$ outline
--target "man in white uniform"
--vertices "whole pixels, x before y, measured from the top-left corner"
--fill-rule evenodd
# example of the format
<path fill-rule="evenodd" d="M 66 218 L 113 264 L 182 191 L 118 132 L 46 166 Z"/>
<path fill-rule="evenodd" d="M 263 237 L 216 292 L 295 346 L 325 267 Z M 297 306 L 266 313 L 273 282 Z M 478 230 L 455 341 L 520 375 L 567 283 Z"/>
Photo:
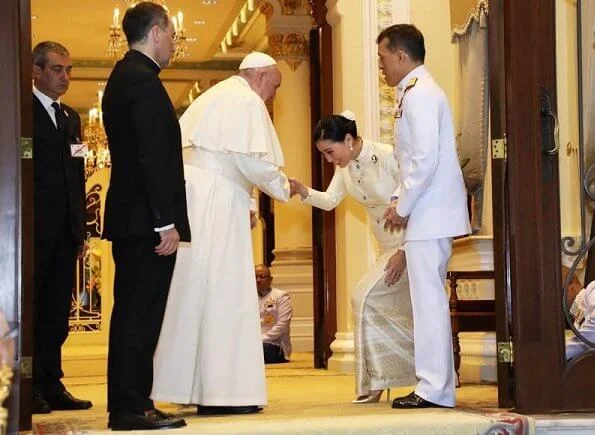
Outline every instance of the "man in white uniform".
<path fill-rule="evenodd" d="M 282 151 L 265 103 L 273 97 L 281 82 L 281 74 L 274 59 L 265 54 L 254 52 L 244 58 L 237 74 L 213 86 L 193 102 L 180 119 L 184 150 L 185 174 L 189 221 L 194 236 L 191 244 L 180 245 L 154 364 L 155 369 L 152 396 L 155 400 L 197 404 L 199 414 L 235 414 L 257 412 L 267 403 L 264 366 L 249 217 L 252 190 L 254 186 L 278 200 L 288 202 L 290 187 L 286 176 L 280 169 L 284 163 Z"/>
<path fill-rule="evenodd" d="M 450 320 L 448 299 L 444 287 L 448 262 L 451 255 L 453 237 L 470 233 L 466 192 L 457 155 L 452 119 L 446 96 L 424 66 L 425 50 L 423 34 L 412 25 L 400 24 L 391 26 L 381 32 L 377 39 L 380 67 L 388 84 L 397 87 L 397 102 L 395 112 L 395 153 L 400 169 L 400 190 L 395 193 L 385 215 L 386 220 L 385 229 L 390 230 L 400 227 L 406 228 L 405 242 L 414 324 L 415 367 L 418 383 L 414 392 L 393 401 L 392 408 L 455 407 L 455 382 Z"/>
<path fill-rule="evenodd" d="M 578 332 L 586 339 L 591 342 L 595 342 L 595 281 L 591 281 L 585 288 L 580 290 L 576 296 L 571 306 L 570 311 L 575 320 L 574 325 Z M 566 342 L 566 358 L 569 360 L 574 358 L 593 348 L 575 336 L 571 336 Z"/>
<path fill-rule="evenodd" d="M 264 265 L 256 265 L 255 270 L 256 283 L 259 299 L 259 304 L 263 349 L 265 364 L 283 363 L 288 362 L 292 351 L 290 335 L 290 324 L 292 316 L 292 310 L 291 299 L 288 293 L 284 291 L 271 286 L 273 278 L 269 268 Z"/>

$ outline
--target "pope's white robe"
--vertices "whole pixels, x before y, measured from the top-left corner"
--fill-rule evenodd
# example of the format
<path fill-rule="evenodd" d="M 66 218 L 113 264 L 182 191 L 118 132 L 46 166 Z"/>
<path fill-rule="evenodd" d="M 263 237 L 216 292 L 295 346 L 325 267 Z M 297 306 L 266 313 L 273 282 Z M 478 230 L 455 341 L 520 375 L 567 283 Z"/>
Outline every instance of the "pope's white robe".
<path fill-rule="evenodd" d="M 216 85 L 196 100 L 180 119 L 184 145 L 191 145 L 184 150 L 185 172 L 188 212 L 193 239 L 191 243 L 180 245 L 159 341 L 154 359 L 154 379 L 151 397 L 155 400 L 215 406 L 267 405 L 266 388 L 257 293 L 255 280 L 249 214 L 253 185 L 276 199 L 289 200 L 289 185 L 286 175 L 278 169 L 284 161 L 276 134 L 264 103 L 242 77 L 234 76 Z"/>

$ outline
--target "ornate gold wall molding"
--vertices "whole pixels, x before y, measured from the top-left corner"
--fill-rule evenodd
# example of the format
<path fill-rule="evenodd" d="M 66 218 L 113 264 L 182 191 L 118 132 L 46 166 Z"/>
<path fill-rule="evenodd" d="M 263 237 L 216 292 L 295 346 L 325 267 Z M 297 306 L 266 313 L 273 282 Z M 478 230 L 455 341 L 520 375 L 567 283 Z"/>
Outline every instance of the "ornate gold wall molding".
<path fill-rule="evenodd" d="M 381 71 L 378 68 L 379 80 L 379 115 L 380 141 L 384 143 L 389 143 L 394 145 L 394 108 L 396 100 L 395 93 L 395 89 L 387 84 Z M 378 33 L 393 24 L 393 0 L 377 0 L 377 17 Z"/>
<path fill-rule="evenodd" d="M 295 72 L 303 61 L 308 59 L 309 53 L 309 39 L 307 35 L 299 33 L 292 33 L 282 34 L 281 33 L 269 35 L 269 52 L 275 59 L 285 61 L 290 67 Z"/>
<path fill-rule="evenodd" d="M 297 10 L 301 8 L 304 2 L 303 0 L 281 0 L 282 14 L 285 15 L 293 15 L 295 14 Z"/>
<path fill-rule="evenodd" d="M 279 61 L 284 61 L 288 64 L 292 71 L 296 71 L 303 61 L 308 61 L 309 57 L 309 38 L 308 34 L 314 22 L 312 15 L 311 4 L 305 0 L 278 0 L 274 1 L 270 0 L 267 4 L 263 2 L 262 7 L 267 5 L 267 26 L 268 48 L 269 54 Z"/>
<path fill-rule="evenodd" d="M 265 16 L 268 24 L 268 22 L 274 13 L 274 6 L 269 3 L 265 3 L 260 6 L 260 10 L 261 14 Z"/>

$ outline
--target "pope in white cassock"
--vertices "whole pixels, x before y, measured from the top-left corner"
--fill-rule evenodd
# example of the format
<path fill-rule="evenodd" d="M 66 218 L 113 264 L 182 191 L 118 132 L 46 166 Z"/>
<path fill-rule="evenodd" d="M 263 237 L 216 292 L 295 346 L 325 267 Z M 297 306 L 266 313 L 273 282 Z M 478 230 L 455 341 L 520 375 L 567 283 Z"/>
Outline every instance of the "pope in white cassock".
<path fill-rule="evenodd" d="M 180 244 L 159 342 L 154 359 L 154 379 L 151 397 L 156 400 L 198 405 L 198 414 L 232 414 L 256 412 L 267 404 L 265 375 L 251 241 L 250 216 L 250 195 L 254 186 L 276 199 L 285 202 L 289 199 L 290 187 L 287 177 L 280 169 L 284 164 L 281 146 L 264 102 L 273 98 L 281 82 L 281 74 L 273 58 L 263 53 L 254 52 L 244 58 L 237 74 L 217 84 L 196 99 L 180 118 L 184 155 L 188 211 L 193 240 L 191 244 Z"/>

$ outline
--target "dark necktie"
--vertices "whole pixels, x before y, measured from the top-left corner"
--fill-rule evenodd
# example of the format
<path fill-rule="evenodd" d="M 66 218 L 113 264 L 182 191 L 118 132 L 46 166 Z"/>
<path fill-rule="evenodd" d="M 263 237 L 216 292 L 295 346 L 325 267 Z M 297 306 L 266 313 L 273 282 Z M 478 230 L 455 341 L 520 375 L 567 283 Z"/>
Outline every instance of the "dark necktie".
<path fill-rule="evenodd" d="M 56 127 L 58 131 L 61 135 L 65 135 L 66 129 L 66 116 L 59 103 L 58 102 L 54 102 L 50 105 L 54 108 L 55 112 L 56 123 Z"/>

